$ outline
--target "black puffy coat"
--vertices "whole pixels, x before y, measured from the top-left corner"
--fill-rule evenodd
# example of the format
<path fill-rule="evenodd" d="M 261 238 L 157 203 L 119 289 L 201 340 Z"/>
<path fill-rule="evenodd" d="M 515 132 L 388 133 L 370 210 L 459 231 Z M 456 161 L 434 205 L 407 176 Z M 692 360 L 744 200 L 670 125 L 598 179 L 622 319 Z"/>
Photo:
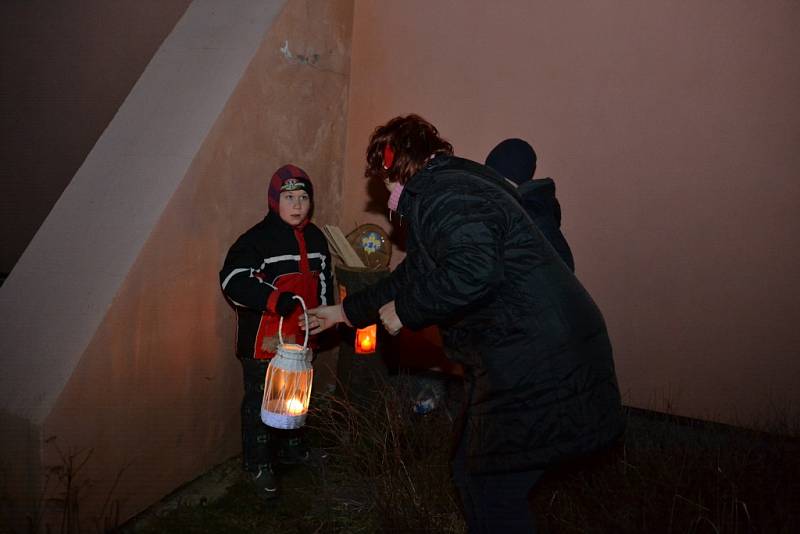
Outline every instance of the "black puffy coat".
<path fill-rule="evenodd" d="M 412 330 L 438 324 L 448 356 L 464 365 L 468 390 L 468 404 L 464 424 L 467 442 L 467 469 L 473 473 L 487 473 L 546 467 L 569 457 L 591 452 L 611 443 L 621 434 L 624 424 L 610 343 L 602 315 L 593 300 L 525 213 L 514 190 L 502 177 L 477 163 L 454 157 L 437 157 L 407 182 L 397 210 L 408 224 L 407 257 L 388 278 L 345 299 L 344 312 L 356 327 L 377 322 L 379 307 L 394 299 L 399 319 Z"/>

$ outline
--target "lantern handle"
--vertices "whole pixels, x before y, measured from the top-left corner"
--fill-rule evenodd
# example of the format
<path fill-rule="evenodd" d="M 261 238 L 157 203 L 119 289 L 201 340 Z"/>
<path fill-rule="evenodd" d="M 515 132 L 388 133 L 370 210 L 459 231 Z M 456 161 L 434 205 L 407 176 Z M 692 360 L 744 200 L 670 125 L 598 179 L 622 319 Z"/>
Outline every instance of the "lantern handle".
<path fill-rule="evenodd" d="M 303 350 L 307 348 L 309 336 L 309 326 L 308 315 L 306 305 L 302 297 L 298 295 L 293 295 L 293 298 L 299 300 L 303 310 L 303 314 L 306 327 L 305 330 L 305 337 L 303 346 Z M 282 326 L 284 317 L 280 316 L 279 322 L 279 326 L 278 331 L 279 341 L 281 345 L 284 343 L 282 335 Z"/>

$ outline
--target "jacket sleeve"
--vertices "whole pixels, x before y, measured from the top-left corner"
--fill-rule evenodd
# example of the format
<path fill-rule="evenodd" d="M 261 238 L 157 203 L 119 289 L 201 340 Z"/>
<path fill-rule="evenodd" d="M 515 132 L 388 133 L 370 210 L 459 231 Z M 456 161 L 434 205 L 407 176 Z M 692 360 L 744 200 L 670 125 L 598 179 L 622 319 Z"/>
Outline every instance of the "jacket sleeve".
<path fill-rule="evenodd" d="M 372 324 L 380 322 L 379 309 L 385 304 L 395 299 L 400 287 L 405 283 L 406 275 L 406 264 L 405 259 L 386 277 L 374 284 L 346 297 L 342 303 L 344 312 L 351 324 L 359 329 Z"/>
<path fill-rule="evenodd" d="M 324 237 L 322 238 L 323 246 L 324 264 L 320 282 L 320 302 L 329 305 L 334 304 L 334 284 L 332 274 L 331 264 L 332 260 L 327 243 Z"/>
<path fill-rule="evenodd" d="M 234 305 L 264 312 L 268 308 L 268 301 L 271 296 L 276 297 L 279 293 L 274 286 L 266 282 L 260 270 L 263 259 L 254 247 L 248 243 L 246 235 L 239 238 L 230 249 L 225 259 L 222 269 L 219 274 L 221 287 L 224 294 Z"/>
<path fill-rule="evenodd" d="M 395 296 L 396 311 L 403 325 L 412 329 L 416 329 L 454 319 L 489 295 L 500 283 L 504 276 L 503 253 L 504 232 L 506 216 L 498 205 L 480 196 L 468 193 L 460 192 L 444 194 L 420 204 L 419 221 L 423 250 L 419 253 L 429 255 L 434 270 L 410 276 Z"/>

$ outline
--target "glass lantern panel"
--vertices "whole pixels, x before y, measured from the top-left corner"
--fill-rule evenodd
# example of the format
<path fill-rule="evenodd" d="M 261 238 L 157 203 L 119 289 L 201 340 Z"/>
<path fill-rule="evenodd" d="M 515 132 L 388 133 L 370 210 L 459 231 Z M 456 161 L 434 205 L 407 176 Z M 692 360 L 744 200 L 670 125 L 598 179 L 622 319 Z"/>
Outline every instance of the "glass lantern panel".
<path fill-rule="evenodd" d="M 282 401 L 287 407 L 291 400 L 300 401 L 303 407 L 307 409 L 313 377 L 313 369 L 297 372 L 288 371 L 281 369 L 270 367 L 267 373 L 264 399 L 271 401 Z"/>
<path fill-rule="evenodd" d="M 271 366 L 267 370 L 261 413 L 262 421 L 270 426 L 287 429 L 298 428 L 304 424 L 309 405 L 313 375 L 313 369 L 298 371 L 288 371 Z"/>
<path fill-rule="evenodd" d="M 373 324 L 364 328 L 356 330 L 355 343 L 355 352 L 359 354 L 369 354 L 374 353 L 376 349 L 377 333 L 377 325 Z"/>

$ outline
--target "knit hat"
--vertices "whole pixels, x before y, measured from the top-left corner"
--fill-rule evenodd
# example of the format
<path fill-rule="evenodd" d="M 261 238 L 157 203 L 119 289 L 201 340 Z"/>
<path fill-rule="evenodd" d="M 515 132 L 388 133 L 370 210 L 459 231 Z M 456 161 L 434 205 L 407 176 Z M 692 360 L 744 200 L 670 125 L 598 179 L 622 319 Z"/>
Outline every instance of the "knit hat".
<path fill-rule="evenodd" d="M 300 168 L 291 164 L 287 164 L 279 168 L 273 175 L 271 179 L 268 191 L 268 202 L 269 210 L 276 213 L 279 211 L 280 193 L 286 191 L 303 190 L 307 192 L 313 204 L 313 188 L 312 183 L 308 175 Z"/>
<path fill-rule="evenodd" d="M 485 164 L 509 180 L 519 185 L 532 178 L 536 168 L 537 157 L 535 152 L 531 145 L 522 139 L 513 138 L 507 139 L 498 144 L 487 156 Z"/>

